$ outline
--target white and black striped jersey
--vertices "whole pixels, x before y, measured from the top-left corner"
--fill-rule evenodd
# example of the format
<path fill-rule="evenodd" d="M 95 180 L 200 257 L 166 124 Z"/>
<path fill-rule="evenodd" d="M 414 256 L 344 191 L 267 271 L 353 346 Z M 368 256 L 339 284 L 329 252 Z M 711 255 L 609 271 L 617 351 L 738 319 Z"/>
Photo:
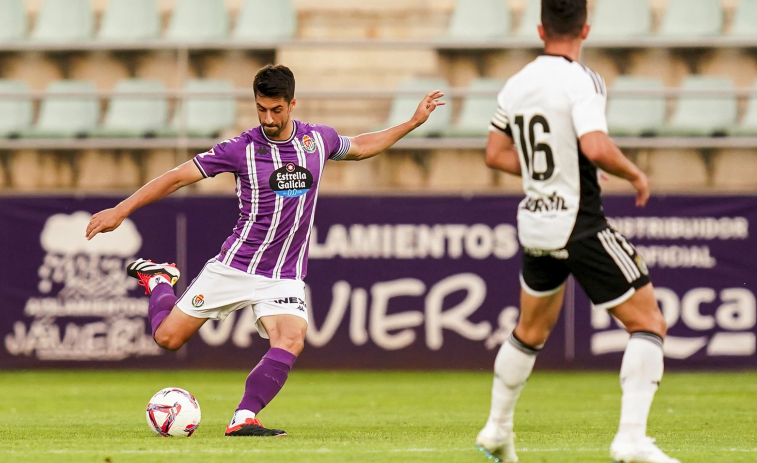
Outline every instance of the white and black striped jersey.
<path fill-rule="evenodd" d="M 596 167 L 581 152 L 578 140 L 584 134 L 599 131 L 607 133 L 606 111 L 606 88 L 602 77 L 581 64 L 563 56 L 543 55 L 526 66 L 509 80 L 498 96 L 498 110 L 492 121 L 491 130 L 502 131 L 512 137 L 519 151 L 525 198 L 520 204 L 518 214 L 519 239 L 523 247 L 546 250 L 558 250 L 564 248 L 567 243 L 593 234 L 607 226 L 602 207 Z"/>

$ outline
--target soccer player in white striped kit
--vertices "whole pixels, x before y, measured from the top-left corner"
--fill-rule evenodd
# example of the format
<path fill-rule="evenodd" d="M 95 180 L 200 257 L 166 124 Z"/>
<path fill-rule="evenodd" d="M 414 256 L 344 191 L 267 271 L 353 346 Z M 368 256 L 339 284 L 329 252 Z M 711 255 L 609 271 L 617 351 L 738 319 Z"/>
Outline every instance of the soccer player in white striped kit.
<path fill-rule="evenodd" d="M 542 22 L 538 31 L 545 44 L 545 53 L 510 79 L 498 97 L 499 108 L 492 121 L 486 156 L 488 167 L 521 176 L 526 195 L 518 210 L 519 239 L 523 249 L 520 319 L 512 335 L 502 346 L 496 358 L 490 417 L 476 439 L 479 448 L 498 461 L 518 462 L 514 446 L 513 419 L 515 404 L 531 372 L 538 354 L 556 323 L 563 301 L 566 278 L 572 274 L 587 293 L 597 310 L 607 310 L 624 324 L 630 335 L 622 363 L 620 375 L 623 394 L 619 429 L 610 447 L 611 456 L 616 462 L 679 463 L 660 450 L 646 434 L 648 413 L 663 374 L 663 342 L 667 327 L 656 301 L 646 265 L 631 244 L 608 224 L 603 212 L 596 167 L 630 182 L 637 192 L 636 205 L 644 207 L 650 194 L 647 177 L 626 158 L 609 138 L 605 116 L 606 88 L 601 77 L 578 62 L 582 43 L 588 35 L 586 0 L 542 0 Z"/>

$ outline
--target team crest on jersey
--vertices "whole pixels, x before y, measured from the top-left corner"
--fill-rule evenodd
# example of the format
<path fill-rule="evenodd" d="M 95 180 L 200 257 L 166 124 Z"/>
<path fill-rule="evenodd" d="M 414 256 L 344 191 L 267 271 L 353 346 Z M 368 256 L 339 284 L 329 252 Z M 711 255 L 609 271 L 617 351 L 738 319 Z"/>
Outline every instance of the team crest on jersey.
<path fill-rule="evenodd" d="M 195 296 L 194 296 L 192 300 L 192 305 L 196 308 L 198 308 L 204 305 L 204 295 L 200 294 Z"/>
<path fill-rule="evenodd" d="M 305 151 L 309 153 L 311 153 L 315 152 L 316 148 L 316 146 L 312 138 L 307 135 L 304 135 L 302 139 L 302 143 Z"/>
<path fill-rule="evenodd" d="M 269 179 L 269 185 L 276 195 L 287 197 L 297 197 L 306 194 L 312 186 L 314 181 L 312 173 L 307 169 L 290 162 L 273 172 Z"/>

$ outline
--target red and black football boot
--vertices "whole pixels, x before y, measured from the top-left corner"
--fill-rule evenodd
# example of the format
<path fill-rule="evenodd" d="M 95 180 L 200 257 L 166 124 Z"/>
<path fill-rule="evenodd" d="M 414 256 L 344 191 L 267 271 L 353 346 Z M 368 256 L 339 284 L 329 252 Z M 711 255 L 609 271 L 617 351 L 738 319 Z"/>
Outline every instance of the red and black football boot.
<path fill-rule="evenodd" d="M 170 264 L 166 263 L 160 264 L 153 263 L 152 261 L 139 258 L 127 266 L 127 274 L 132 277 L 137 279 L 139 285 L 145 287 L 145 294 L 150 294 L 149 282 L 151 278 L 158 276 L 163 276 L 173 287 L 180 277 L 180 272 L 175 264 Z"/>
<path fill-rule="evenodd" d="M 248 418 L 242 423 L 233 426 L 228 425 L 224 436 L 232 437 L 245 436 L 274 436 L 272 437 L 287 436 L 286 432 L 282 430 L 265 428 L 258 419 Z"/>

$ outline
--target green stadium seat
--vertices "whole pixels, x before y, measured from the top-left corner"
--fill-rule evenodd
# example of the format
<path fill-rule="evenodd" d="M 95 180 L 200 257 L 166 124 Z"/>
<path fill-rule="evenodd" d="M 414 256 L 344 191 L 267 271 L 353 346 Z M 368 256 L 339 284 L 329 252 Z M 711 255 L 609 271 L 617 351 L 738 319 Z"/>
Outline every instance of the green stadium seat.
<path fill-rule="evenodd" d="M 731 31 L 731 35 L 738 36 L 742 36 L 757 37 L 757 0 L 740 0 L 738 7 L 736 11 L 733 26 Z"/>
<path fill-rule="evenodd" d="M 172 14 L 167 32 L 167 39 L 181 41 L 200 41 L 224 39 L 229 35 L 229 16 L 223 0 L 178 0 Z"/>
<path fill-rule="evenodd" d="M 622 76 L 615 79 L 611 88 L 607 111 L 607 118 L 609 130 L 612 135 L 629 136 L 643 136 L 654 135 L 665 125 L 666 102 L 664 96 L 613 96 L 613 91 L 626 90 L 664 90 L 664 84 L 660 79 L 652 78 Z"/>
<path fill-rule="evenodd" d="M 482 40 L 502 38 L 506 37 L 510 34 L 511 20 L 510 13 L 505 2 L 501 0 L 458 0 L 450 22 L 447 34 L 450 38 L 461 39 L 477 39 Z"/>
<path fill-rule="evenodd" d="M 114 90 L 115 95 L 111 98 L 104 122 L 101 128 L 96 131 L 95 135 L 99 137 L 113 138 L 122 137 L 143 137 L 154 136 L 166 129 L 168 118 L 168 103 L 166 98 L 158 96 L 131 96 L 118 94 L 141 92 L 160 92 L 166 90 L 162 82 L 154 80 L 126 79 L 117 83 Z"/>
<path fill-rule="evenodd" d="M 160 15 L 156 0 L 110 0 L 104 13 L 98 37 L 103 40 L 120 41 L 135 41 L 159 38 L 160 32 Z"/>
<path fill-rule="evenodd" d="M 69 41 L 81 41 L 91 39 L 94 29 L 94 17 L 89 0 L 44 0 L 37 16 L 36 23 L 31 38 L 38 41 L 62 42 Z"/>
<path fill-rule="evenodd" d="M 254 41 L 270 41 L 293 38 L 296 32 L 297 20 L 297 15 L 291 0 L 246 0 L 238 14 L 233 35 L 234 39 Z"/>
<path fill-rule="evenodd" d="M 528 0 L 524 11 L 521 16 L 516 34 L 517 37 L 523 38 L 539 40 L 539 34 L 538 36 L 537 26 L 541 24 L 541 0 Z"/>
<path fill-rule="evenodd" d="M 714 136 L 727 134 L 736 124 L 737 110 L 737 101 L 735 97 L 709 96 L 685 96 L 680 98 L 669 124 L 665 127 L 662 133 L 669 135 L 696 136 Z M 689 76 L 681 88 L 695 90 L 711 89 L 722 90 L 734 90 L 734 83 L 728 78 L 697 76 Z"/>
<path fill-rule="evenodd" d="M 99 103 L 96 96 L 56 96 L 55 94 L 74 92 L 95 92 L 96 88 L 93 82 L 85 81 L 66 80 L 53 82 L 49 85 L 47 90 L 50 95 L 44 98 L 41 104 L 40 113 L 36 126 L 25 132 L 23 136 L 27 138 L 78 138 L 85 137 L 95 131 L 99 117 Z"/>
<path fill-rule="evenodd" d="M 9 98 L 0 98 L 0 137 L 7 138 L 14 138 L 20 135 L 31 127 L 33 115 L 33 101 L 29 98 Z M 28 85 L 24 81 L 6 80 L 0 80 L 0 93 L 24 93 L 30 90 Z"/>
<path fill-rule="evenodd" d="M 491 95 L 473 95 L 466 97 L 462 104 L 462 108 L 458 123 L 448 129 L 444 132 L 445 136 L 452 137 L 484 137 L 488 136 L 490 122 L 497 109 L 497 103 L 496 94 L 502 89 L 505 84 L 505 80 L 485 79 L 477 79 L 471 83 L 468 90 L 475 91 L 490 91 Z"/>
<path fill-rule="evenodd" d="M 17 41 L 25 39 L 27 31 L 27 17 L 24 5 L 23 0 L 0 0 L 0 43 Z"/>
<path fill-rule="evenodd" d="M 729 131 L 729 134 L 737 136 L 757 136 L 757 96 L 752 96 L 748 102 L 746 112 L 743 117 L 741 123 L 733 129 Z M 757 91 L 757 82 L 755 82 L 754 87 L 755 91 Z"/>
<path fill-rule="evenodd" d="M 438 89 L 444 91 L 448 88 L 448 83 L 445 79 L 433 78 L 413 78 L 405 81 L 399 87 L 400 91 L 413 93 L 396 96 L 393 100 L 388 120 L 375 130 L 380 130 L 404 123 L 413 116 L 421 100 L 428 92 Z M 452 110 L 450 98 L 445 97 L 446 105 L 436 109 L 425 123 L 408 134 L 408 137 L 440 137 L 450 125 Z"/>
<path fill-rule="evenodd" d="M 595 38 L 633 38 L 651 34 L 651 23 L 652 13 L 648 2 L 635 0 L 597 0 L 595 6 L 590 37 Z"/>
<path fill-rule="evenodd" d="M 192 96 L 185 100 L 186 114 L 186 132 L 189 137 L 216 137 L 224 130 L 232 128 L 236 125 L 236 102 L 235 97 Z M 185 86 L 185 90 L 199 92 L 233 91 L 234 87 L 232 82 L 224 80 L 189 80 Z M 182 109 L 183 105 L 178 105 L 170 129 L 163 131 L 161 135 L 177 136 L 180 132 Z"/>
<path fill-rule="evenodd" d="M 671 0 L 664 18 L 660 32 L 660 36 L 671 37 L 687 37 L 716 36 L 721 34 L 723 25 L 723 11 L 719 0 Z"/>

